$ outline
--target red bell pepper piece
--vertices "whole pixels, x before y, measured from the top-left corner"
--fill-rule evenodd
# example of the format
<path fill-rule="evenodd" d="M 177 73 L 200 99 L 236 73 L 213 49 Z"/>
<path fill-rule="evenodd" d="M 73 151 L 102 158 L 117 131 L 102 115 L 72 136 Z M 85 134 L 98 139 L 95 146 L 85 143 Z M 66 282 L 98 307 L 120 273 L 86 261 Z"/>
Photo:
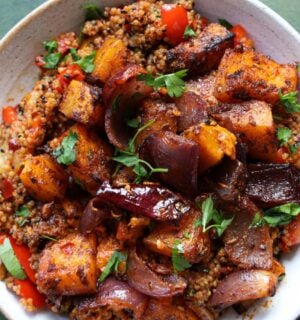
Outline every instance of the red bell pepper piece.
<path fill-rule="evenodd" d="M 17 113 L 18 115 L 17 109 L 16 107 L 8 106 L 2 110 L 2 117 L 3 123 L 5 123 L 7 125 L 11 125 L 17 118 Z"/>
<path fill-rule="evenodd" d="M 70 65 L 62 70 L 57 76 L 57 78 L 59 82 L 59 87 L 55 88 L 61 93 L 65 92 L 64 91 L 68 86 L 72 80 L 75 80 L 82 81 L 85 79 L 85 75 L 84 73 L 78 65 L 74 64 L 72 65 Z"/>
<path fill-rule="evenodd" d="M 14 188 L 11 182 L 7 179 L 3 179 L 1 184 L 1 188 L 2 194 L 5 200 L 6 200 L 12 197 L 13 196 Z"/>

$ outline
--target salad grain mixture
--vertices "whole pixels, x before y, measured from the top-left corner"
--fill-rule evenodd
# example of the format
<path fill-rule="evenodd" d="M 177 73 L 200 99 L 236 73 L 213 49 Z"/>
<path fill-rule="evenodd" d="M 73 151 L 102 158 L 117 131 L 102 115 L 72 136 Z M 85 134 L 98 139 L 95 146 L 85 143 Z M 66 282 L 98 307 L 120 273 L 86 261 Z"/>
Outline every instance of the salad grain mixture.
<path fill-rule="evenodd" d="M 193 0 L 181 0 L 171 4 L 153 0 L 145 0 L 121 7 L 101 9 L 92 4 L 85 5 L 86 20 L 79 35 L 72 32 L 62 34 L 53 39 L 45 39 L 43 54 L 34 59 L 41 73 L 41 78 L 17 106 L 3 106 L 0 130 L 0 279 L 18 296 L 25 309 L 31 312 L 47 309 L 67 315 L 72 319 L 214 320 L 220 317 L 224 309 L 231 307 L 242 314 L 258 300 L 273 295 L 285 272 L 279 256 L 300 243 L 300 137 L 299 118 L 300 106 L 297 99 L 298 71 L 296 63 L 280 64 L 255 50 L 255 44 L 241 24 L 233 26 L 221 17 L 219 22 L 212 22 L 194 10 Z"/>

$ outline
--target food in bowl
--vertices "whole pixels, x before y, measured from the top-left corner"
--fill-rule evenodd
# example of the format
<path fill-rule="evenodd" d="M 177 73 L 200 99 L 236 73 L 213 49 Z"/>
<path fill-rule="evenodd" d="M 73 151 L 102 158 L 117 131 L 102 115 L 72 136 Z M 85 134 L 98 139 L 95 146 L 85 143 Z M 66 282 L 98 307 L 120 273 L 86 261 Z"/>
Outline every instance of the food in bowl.
<path fill-rule="evenodd" d="M 299 142 L 297 88 L 298 76 L 296 63 L 280 64 L 256 51 L 255 44 L 241 25 L 232 26 L 227 21 L 211 22 L 194 11 L 192 1 L 178 1 L 175 5 L 156 1 L 141 1 L 119 8 L 106 8 L 103 13 L 94 5 L 86 6 L 87 18 L 80 35 L 70 32 L 44 42 L 45 53 L 34 60 L 41 71 L 41 78 L 18 106 L 4 106 L 1 129 L 1 200 L 0 275 L 10 289 L 17 294 L 28 311 L 47 309 L 68 315 L 73 319 L 168 319 L 171 314 L 174 319 L 217 319 L 223 310 L 232 306 L 238 311 L 248 309 L 256 300 L 273 295 L 277 285 L 284 275 L 284 266 L 279 262 L 281 252 L 287 252 L 300 242 L 299 223 Z"/>

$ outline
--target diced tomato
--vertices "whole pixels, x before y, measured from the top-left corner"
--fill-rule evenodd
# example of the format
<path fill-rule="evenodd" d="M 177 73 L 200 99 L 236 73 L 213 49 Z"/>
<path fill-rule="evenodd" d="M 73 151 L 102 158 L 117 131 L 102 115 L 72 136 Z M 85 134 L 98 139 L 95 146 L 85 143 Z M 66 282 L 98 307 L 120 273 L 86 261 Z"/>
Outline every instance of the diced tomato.
<path fill-rule="evenodd" d="M 248 35 L 248 34 L 244 27 L 239 24 L 236 24 L 230 31 L 235 35 L 234 40 L 234 46 L 243 45 L 248 48 L 250 48 L 254 47 L 254 44 L 252 40 Z"/>
<path fill-rule="evenodd" d="M 188 19 L 187 10 L 183 7 L 179 5 L 175 4 L 164 4 L 161 10 L 162 22 L 166 27 L 166 35 L 170 43 L 174 46 L 184 41 L 183 35 L 188 24 Z"/>
<path fill-rule="evenodd" d="M 282 156 L 287 153 L 288 153 L 288 151 L 287 147 L 284 146 L 280 148 L 277 151 L 277 163 L 285 163 L 287 162 L 285 158 Z"/>
<path fill-rule="evenodd" d="M 44 68 L 43 67 L 45 64 L 45 60 L 44 62 L 43 56 L 39 55 L 41 56 L 37 56 L 35 59 L 35 65 L 40 68 Z"/>
<path fill-rule="evenodd" d="M 14 283 L 19 286 L 20 286 L 20 296 L 25 299 L 32 299 L 33 305 L 38 309 L 42 309 L 46 307 L 45 297 L 40 293 L 32 282 L 27 279 L 23 280 L 14 279 Z"/>
<path fill-rule="evenodd" d="M 5 123 L 7 125 L 11 125 L 17 118 L 18 110 L 17 112 L 17 107 L 7 106 L 2 111 L 2 117 L 3 123 Z"/>
<path fill-rule="evenodd" d="M 17 258 L 25 272 L 28 277 L 31 281 L 31 282 L 36 283 L 35 277 L 35 273 L 33 269 L 31 268 L 29 258 L 30 260 L 31 255 L 30 251 L 28 247 L 24 245 L 20 245 L 16 243 L 15 239 L 10 236 L 9 235 L 9 239 L 12 247 Z"/>
<path fill-rule="evenodd" d="M 64 91 L 68 86 L 72 79 L 73 80 L 83 81 L 85 79 L 85 75 L 84 73 L 78 65 L 74 64 L 72 65 L 67 66 L 69 67 L 64 68 L 62 72 L 60 72 L 57 76 L 57 78 L 59 82 L 59 87 L 55 88 L 61 93 L 65 92 Z"/>
<path fill-rule="evenodd" d="M 290 248 L 291 247 L 300 244 L 300 215 L 298 215 L 295 219 L 295 220 L 290 223 L 286 226 L 285 227 L 285 231 L 283 236 L 281 240 L 282 242 L 281 244 L 283 251 L 288 252 L 289 252 Z"/>
<path fill-rule="evenodd" d="M 1 188 L 2 194 L 5 200 L 11 198 L 13 196 L 14 188 L 11 182 L 7 179 L 3 179 L 1 183 Z"/>

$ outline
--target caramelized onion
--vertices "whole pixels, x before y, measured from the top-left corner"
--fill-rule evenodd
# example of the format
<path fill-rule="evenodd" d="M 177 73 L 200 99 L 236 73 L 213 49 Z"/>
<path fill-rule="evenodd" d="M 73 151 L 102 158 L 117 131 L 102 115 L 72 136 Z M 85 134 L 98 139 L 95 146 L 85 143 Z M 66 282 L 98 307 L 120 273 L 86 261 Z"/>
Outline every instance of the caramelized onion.
<path fill-rule="evenodd" d="M 230 274 L 223 280 L 218 284 L 209 302 L 209 306 L 213 307 L 217 307 L 222 309 L 239 302 L 256 299 L 263 298 L 268 296 L 272 296 L 275 292 L 275 288 L 277 283 L 277 278 L 272 272 L 261 270 L 246 270 L 244 271 L 237 271 Z"/>
<path fill-rule="evenodd" d="M 154 297 L 171 297 L 175 295 L 183 293 L 187 285 L 186 280 L 183 278 L 175 274 L 164 278 L 159 276 L 151 270 L 137 254 L 135 250 L 132 250 L 129 255 L 127 269 L 128 283 L 134 288 L 140 292 L 149 296 Z"/>
<path fill-rule="evenodd" d="M 133 213 L 143 215 L 147 217 L 161 221 L 178 220 L 191 209 L 189 202 L 185 201 L 182 197 L 165 188 L 155 184 L 143 185 L 145 184 L 132 184 L 119 188 L 115 188 L 108 183 L 110 182 L 104 182 L 97 193 L 98 198 L 104 201 L 107 201 L 121 208 L 129 211 Z"/>

